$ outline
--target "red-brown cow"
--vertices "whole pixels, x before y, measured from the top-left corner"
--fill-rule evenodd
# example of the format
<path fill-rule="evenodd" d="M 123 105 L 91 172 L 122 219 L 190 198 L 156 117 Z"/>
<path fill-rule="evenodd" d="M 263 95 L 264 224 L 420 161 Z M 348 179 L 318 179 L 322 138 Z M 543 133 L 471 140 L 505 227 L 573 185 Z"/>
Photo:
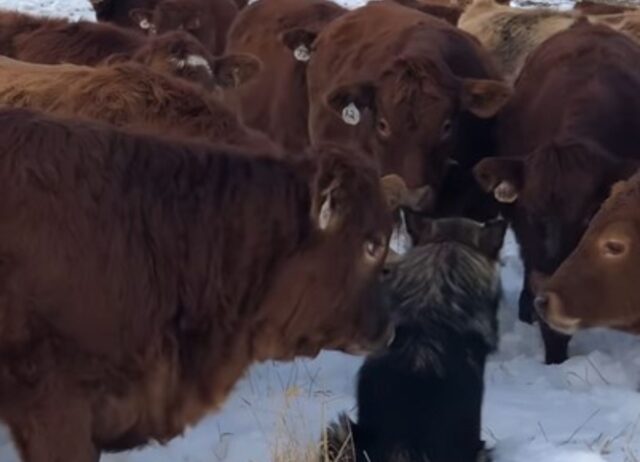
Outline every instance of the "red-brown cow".
<path fill-rule="evenodd" d="M 161 72 L 165 72 L 209 86 L 213 85 L 211 70 L 214 66 L 214 58 L 199 41 L 184 31 L 176 31 L 152 38 L 148 38 L 139 33 L 109 24 L 83 21 L 75 23 L 65 20 L 36 17 L 14 12 L 0 11 L 0 54 L 20 60 L 45 64 L 68 63 L 90 65 L 98 65 L 106 60 L 113 61 L 133 60 L 150 66 Z"/>
<path fill-rule="evenodd" d="M 493 153 L 491 124 L 492 120 L 509 98 L 511 89 L 501 81 L 491 59 L 474 38 L 441 20 L 390 1 L 371 3 L 335 19 L 313 40 L 316 34 L 307 30 L 296 31 L 301 44 L 296 46 L 295 33 L 289 34 L 289 43 L 293 50 L 303 46 L 312 51 L 307 70 L 309 97 L 309 129 L 312 145 L 328 141 L 358 146 L 376 159 L 383 174 L 392 173 L 399 174 L 411 189 L 416 189 L 419 195 L 414 202 L 419 209 L 428 210 L 434 207 L 450 160 L 455 159 L 466 172 L 482 157 Z"/>
<path fill-rule="evenodd" d="M 476 168 L 476 176 L 485 189 L 492 192 L 497 200 L 505 204 L 504 213 L 511 221 L 518 239 L 525 268 L 525 283 L 520 299 L 521 320 L 531 321 L 533 315 L 530 274 L 534 272 L 551 275 L 576 246 L 592 215 L 606 197 L 612 183 L 629 175 L 635 170 L 635 160 L 640 160 L 640 69 L 635 63 L 640 61 L 640 47 L 629 38 L 606 27 L 591 25 L 585 20 L 545 41 L 529 58 L 516 84 L 515 95 L 503 113 L 500 127 L 501 157 L 482 161 Z M 548 364 L 566 360 L 568 338 L 555 335 L 542 323 Z"/>
<path fill-rule="evenodd" d="M 72 65 L 46 65 L 25 63 L 0 56 L 0 105 L 36 109 L 60 115 L 89 118 L 104 121 L 117 126 L 139 128 L 159 133 L 202 138 L 215 143 L 222 143 L 265 151 L 279 152 L 264 133 L 246 128 L 234 113 L 207 91 L 196 86 L 157 72 L 137 63 L 124 63 L 107 66 L 92 67 Z M 230 57 L 217 59 L 216 80 L 223 85 L 238 85 L 234 78 L 247 72 L 246 68 L 257 70 L 248 57 Z"/>
<path fill-rule="evenodd" d="M 315 355 L 323 348 L 363 352 L 386 344 L 393 334 L 383 285 L 378 278 L 387 250 L 391 219 L 376 170 L 367 160 L 337 147 L 323 147 L 316 160 L 294 162 L 202 144 L 180 142 L 120 131 L 102 125 L 49 117 L 25 110 L 0 110 L 0 355 L 0 418 L 8 424 L 24 462 L 97 462 L 102 450 L 122 450 L 147 443 L 151 438 L 164 443 L 220 404 L 253 361 Z"/>
<path fill-rule="evenodd" d="M 581 329 L 592 327 L 608 327 L 640 335 L 640 290 L 638 286 L 640 261 L 640 173 L 628 180 L 615 185 L 610 196 L 594 217 L 576 249 L 541 287 L 545 289 L 535 300 L 536 309 L 551 327 L 566 334 L 572 334 Z"/>
<path fill-rule="evenodd" d="M 420 11 L 442 19 L 455 26 L 464 10 L 462 6 L 450 3 L 446 0 L 388 0 Z"/>
<path fill-rule="evenodd" d="M 151 35 L 160 34 L 176 30 L 185 30 L 198 39 L 214 55 L 222 54 L 225 48 L 227 34 L 238 12 L 237 5 L 231 0 L 160 0 L 151 8 L 139 8 L 131 10 L 130 14 L 133 20 L 142 30 L 147 32 Z"/>
<path fill-rule="evenodd" d="M 306 80 L 306 54 L 302 51 L 297 58 L 283 45 L 287 33 L 301 27 L 318 33 L 327 23 L 348 11 L 332 2 L 325 0 L 258 0 L 239 14 L 229 34 L 227 49 L 227 53 L 245 53 L 257 56 L 264 64 L 263 72 L 250 84 L 229 92 L 225 96 L 226 101 L 237 109 L 243 121 L 249 126 L 267 133 L 288 151 L 299 152 L 309 146 L 308 127 L 308 104 Z"/>

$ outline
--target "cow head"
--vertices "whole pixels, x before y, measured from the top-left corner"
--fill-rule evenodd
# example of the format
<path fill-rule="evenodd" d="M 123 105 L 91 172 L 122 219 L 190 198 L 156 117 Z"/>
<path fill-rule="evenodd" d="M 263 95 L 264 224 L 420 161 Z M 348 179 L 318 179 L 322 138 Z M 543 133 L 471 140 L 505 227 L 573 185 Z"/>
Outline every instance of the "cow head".
<path fill-rule="evenodd" d="M 143 8 L 132 9 L 129 14 L 131 19 L 142 31 L 151 35 L 160 34 L 171 31 L 178 30 L 183 30 L 197 36 L 203 26 L 201 19 L 203 16 L 202 3 L 190 0 L 161 0 L 153 9 Z"/>
<path fill-rule="evenodd" d="M 457 141 L 460 113 L 467 112 L 481 118 L 491 118 L 502 108 L 510 96 L 510 88 L 501 81 L 459 78 L 453 75 L 445 64 L 436 62 L 424 57 L 402 57 L 397 59 L 389 69 L 384 70 L 377 81 L 362 81 L 340 86 L 329 91 L 325 97 L 325 103 L 342 122 L 351 127 L 354 135 L 366 151 L 372 153 L 381 167 L 383 174 L 394 173 L 400 175 L 411 189 L 426 185 L 430 187 L 429 198 L 420 205 L 424 211 L 433 206 Z"/>
<path fill-rule="evenodd" d="M 270 324 L 280 326 L 255 348 L 267 357 L 285 358 L 296 355 L 316 355 L 321 348 L 335 349 L 353 353 L 362 353 L 383 346 L 392 338 L 393 328 L 390 320 L 388 301 L 381 275 L 381 270 L 387 255 L 389 238 L 392 230 L 392 207 L 398 200 L 398 192 L 403 190 L 396 181 L 379 180 L 377 171 L 369 160 L 335 147 L 317 147 L 317 170 L 312 181 L 311 223 L 310 240 L 302 251 L 288 259 L 277 275 L 266 303 L 268 307 L 265 312 L 277 317 Z"/>
<path fill-rule="evenodd" d="M 575 247 L 588 225 L 589 221 L 607 195 L 610 187 L 615 181 L 628 177 L 636 168 L 635 163 L 614 158 L 595 144 L 576 140 L 562 140 L 549 144 L 523 157 L 483 159 L 474 169 L 475 177 L 484 190 L 492 193 L 497 201 L 505 205 L 505 212 L 512 221 L 519 240 L 524 261 L 531 270 L 550 275 Z"/>
<path fill-rule="evenodd" d="M 240 86 L 251 79 L 260 72 L 261 64 L 259 60 L 251 55 L 239 54 L 232 54 L 220 57 L 214 57 L 194 38 L 185 32 L 173 31 L 153 38 L 133 56 L 133 60 L 140 62 L 159 72 L 171 74 L 184 79 L 198 83 L 209 89 L 235 87 Z"/>
<path fill-rule="evenodd" d="M 593 218 L 578 246 L 549 279 L 539 281 L 535 306 L 542 318 L 553 328 L 563 333 L 572 334 L 578 329 L 592 327 L 606 327 L 640 333 L 640 290 L 637 286 L 640 255 L 640 175 L 636 175 L 627 181 L 618 183 L 613 187 L 611 195 Z"/>

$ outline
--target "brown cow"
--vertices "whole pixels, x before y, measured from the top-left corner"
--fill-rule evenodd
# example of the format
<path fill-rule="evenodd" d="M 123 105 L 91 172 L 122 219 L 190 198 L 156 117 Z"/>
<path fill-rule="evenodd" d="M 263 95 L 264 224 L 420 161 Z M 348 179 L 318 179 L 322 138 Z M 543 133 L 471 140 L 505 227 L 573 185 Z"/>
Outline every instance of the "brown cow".
<path fill-rule="evenodd" d="M 535 301 L 538 312 L 554 329 L 567 334 L 573 334 L 579 329 L 594 327 L 609 327 L 640 335 L 640 291 L 638 287 L 638 271 L 640 260 L 640 174 L 635 174 L 630 180 L 616 184 L 610 196 L 594 217 L 576 249 L 543 285 L 544 291 Z"/>
<path fill-rule="evenodd" d="M 605 15 L 618 14 L 630 11 L 637 10 L 637 8 L 632 6 L 629 4 L 618 4 L 604 3 L 600 1 L 580 0 L 575 3 L 573 9 L 587 15 Z"/>
<path fill-rule="evenodd" d="M 0 293 L 0 418 L 8 424 L 24 462 L 96 462 L 102 450 L 123 450 L 155 440 L 165 442 L 221 404 L 243 372 L 255 361 L 316 355 L 322 347 L 360 353 L 384 345 L 393 335 L 383 286 L 378 278 L 386 253 L 392 223 L 375 168 L 363 158 L 337 147 L 323 147 L 316 160 L 298 162 L 121 131 L 99 124 L 53 118 L 22 109 L 0 110 L 0 235 L 2 262 Z"/>
<path fill-rule="evenodd" d="M 24 61 L 46 64 L 68 63 L 90 65 L 96 65 L 108 60 L 114 61 L 133 60 L 153 67 L 162 72 L 169 72 L 177 76 L 198 82 L 208 87 L 212 84 L 211 71 L 214 65 L 214 58 L 195 38 L 183 31 L 177 31 L 152 38 L 148 38 L 139 33 L 109 24 L 84 21 L 78 22 L 70 22 L 66 20 L 37 17 L 14 12 L 0 11 L 0 54 Z"/>
<path fill-rule="evenodd" d="M 308 127 L 308 104 L 306 80 L 306 72 L 305 53 L 299 54 L 297 59 L 283 44 L 287 33 L 298 28 L 305 28 L 317 34 L 328 22 L 348 11 L 332 2 L 325 0 L 259 0 L 249 6 L 239 14 L 229 34 L 227 52 L 232 53 L 247 53 L 256 56 L 263 62 L 264 68 L 260 75 L 250 84 L 229 92 L 225 96 L 226 100 L 237 109 L 243 121 L 249 126 L 267 133 L 288 151 L 299 152 L 309 146 Z"/>
<path fill-rule="evenodd" d="M 278 151 L 265 134 L 244 127 L 235 115 L 212 95 L 196 86 L 154 71 L 136 63 L 126 63 L 109 66 L 91 67 L 71 65 L 41 65 L 25 63 L 7 58 L 0 58 L 0 104 L 13 107 L 31 108 L 68 116 L 86 117 L 107 122 L 117 126 L 142 128 L 164 133 L 203 138 L 210 141 L 265 150 Z M 247 74 L 246 69 L 256 71 L 255 61 L 241 55 L 217 59 L 216 80 L 223 85 L 237 85 L 233 77 Z"/>
<path fill-rule="evenodd" d="M 491 139 L 491 120 L 508 100 L 511 89 L 500 80 L 490 58 L 474 38 L 443 21 L 393 2 L 372 2 L 334 20 L 311 42 L 313 31 L 298 31 L 301 45 L 313 50 L 307 71 L 309 94 L 309 132 L 313 145 L 329 141 L 358 146 L 377 160 L 383 174 L 394 173 L 400 175 L 411 189 L 419 193 L 415 205 L 423 211 L 434 207 L 450 158 L 454 159 L 467 171 L 482 157 L 493 153 Z M 298 49 L 290 36 L 290 48 Z"/>
<path fill-rule="evenodd" d="M 227 33 L 238 12 L 238 6 L 231 0 L 161 0 L 152 8 L 137 8 L 130 11 L 133 21 L 139 25 L 140 29 L 147 32 L 151 35 L 160 34 L 176 30 L 185 30 L 198 39 L 213 55 L 220 55 L 225 51 Z"/>
<path fill-rule="evenodd" d="M 402 5 L 409 7 L 442 19 L 455 26 L 464 10 L 460 5 L 454 4 L 446 0 L 390 0 Z"/>
<path fill-rule="evenodd" d="M 501 157 L 481 161 L 474 169 L 479 182 L 504 205 L 503 213 L 510 219 L 519 242 L 525 269 L 525 281 L 520 300 L 521 320 L 532 321 L 532 299 L 529 275 L 534 272 L 551 275 L 576 246 L 592 215 L 606 197 L 612 183 L 631 174 L 640 158 L 640 66 L 640 46 L 625 36 L 604 26 L 596 26 L 582 20 L 571 28 L 552 37 L 530 56 L 516 84 L 514 97 L 502 114 L 500 128 Z M 543 323 L 547 363 L 556 363 L 566 360 L 568 338 L 553 336 Z"/>

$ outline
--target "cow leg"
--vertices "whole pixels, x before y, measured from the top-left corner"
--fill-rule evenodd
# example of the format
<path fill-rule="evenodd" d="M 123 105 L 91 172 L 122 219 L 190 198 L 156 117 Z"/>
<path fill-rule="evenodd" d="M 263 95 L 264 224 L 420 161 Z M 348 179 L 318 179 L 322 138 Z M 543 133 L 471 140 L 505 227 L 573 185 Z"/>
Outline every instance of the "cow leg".
<path fill-rule="evenodd" d="M 15 415 L 7 419 L 7 423 L 11 431 L 14 441 L 23 462 L 99 462 L 99 452 L 92 441 L 90 413 L 86 402 L 78 399 L 70 399 L 67 394 L 44 395 L 36 402 L 32 403 L 26 411 L 20 415 Z"/>
<path fill-rule="evenodd" d="M 535 317 L 534 313 L 533 302 L 534 297 L 529 288 L 525 285 L 522 289 L 520 293 L 519 300 L 519 320 L 524 323 L 531 324 L 535 321 Z"/>
<path fill-rule="evenodd" d="M 552 330 L 546 323 L 541 320 L 539 320 L 540 329 L 544 343 L 545 353 L 545 364 L 560 364 L 568 359 L 568 346 L 571 336 L 564 335 Z"/>

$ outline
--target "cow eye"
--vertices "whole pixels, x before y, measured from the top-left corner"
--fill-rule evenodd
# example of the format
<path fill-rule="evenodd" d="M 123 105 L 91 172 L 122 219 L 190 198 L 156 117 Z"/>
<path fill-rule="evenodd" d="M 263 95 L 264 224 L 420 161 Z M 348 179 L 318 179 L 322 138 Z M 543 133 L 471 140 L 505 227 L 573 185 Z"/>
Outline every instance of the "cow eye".
<path fill-rule="evenodd" d="M 606 257 L 619 257 L 625 254 L 628 249 L 626 243 L 618 240 L 612 239 L 608 239 L 602 244 L 602 248 L 603 252 Z"/>
<path fill-rule="evenodd" d="M 389 138 L 391 135 L 391 129 L 386 119 L 382 118 L 380 118 L 377 123 L 377 130 L 380 136 L 384 138 Z"/>
<path fill-rule="evenodd" d="M 441 139 L 443 140 L 449 138 L 452 132 L 452 123 L 450 119 L 446 119 L 443 124 L 441 128 Z"/>

